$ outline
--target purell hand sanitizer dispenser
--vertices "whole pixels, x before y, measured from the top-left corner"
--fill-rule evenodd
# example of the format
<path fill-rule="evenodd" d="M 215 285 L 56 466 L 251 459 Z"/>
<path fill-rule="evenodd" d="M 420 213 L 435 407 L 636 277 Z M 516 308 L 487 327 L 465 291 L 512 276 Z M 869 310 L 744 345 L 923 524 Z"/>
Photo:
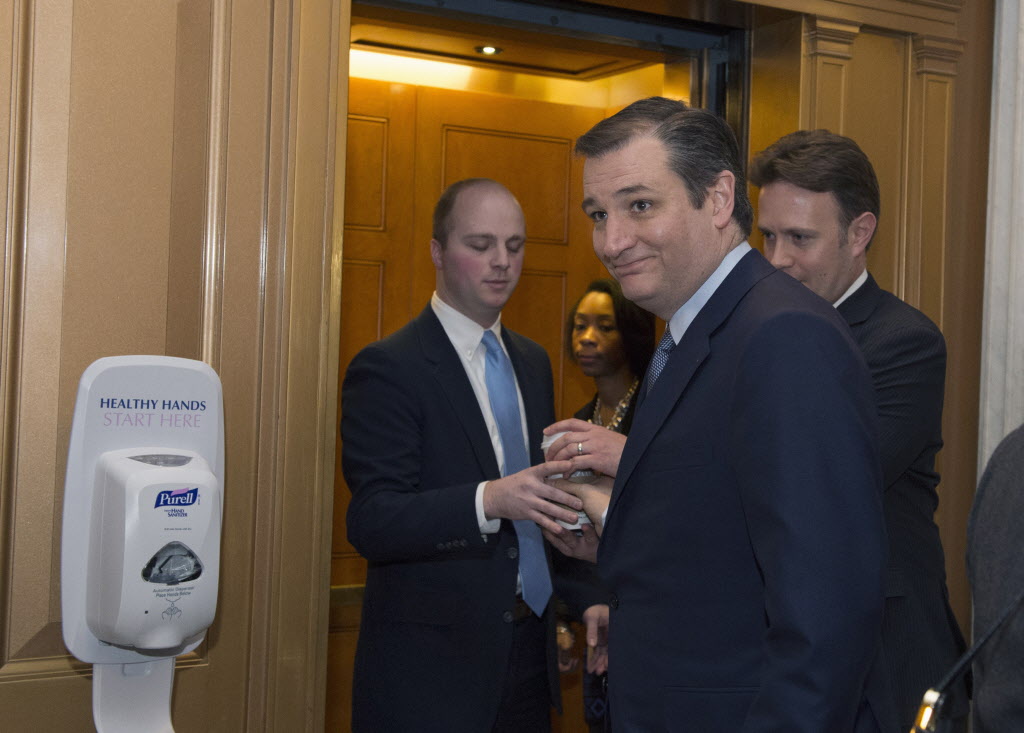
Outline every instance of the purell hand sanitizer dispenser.
<path fill-rule="evenodd" d="M 221 385 L 215 372 L 203 362 L 164 356 L 125 356 L 100 359 L 86 369 L 80 381 L 70 440 L 64 499 L 61 582 L 64 642 L 74 656 L 93 665 L 93 718 L 99 733 L 171 732 L 170 705 L 175 657 L 199 646 L 214 618 L 218 588 L 224 451 Z"/>

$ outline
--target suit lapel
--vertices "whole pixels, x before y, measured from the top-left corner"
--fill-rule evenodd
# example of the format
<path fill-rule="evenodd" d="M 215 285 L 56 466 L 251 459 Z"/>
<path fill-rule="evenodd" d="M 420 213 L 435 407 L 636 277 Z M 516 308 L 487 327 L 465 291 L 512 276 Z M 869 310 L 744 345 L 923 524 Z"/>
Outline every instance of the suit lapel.
<path fill-rule="evenodd" d="M 460 358 L 429 304 L 417 319 L 419 338 L 424 357 L 428 363 L 430 376 L 435 380 L 440 391 L 448 401 L 478 461 L 484 476 L 497 477 L 500 473 L 497 461 L 487 428 L 473 389 Z"/>
<path fill-rule="evenodd" d="M 610 518 L 631 475 L 651 442 L 682 397 L 698 368 L 711 355 L 711 338 L 727 319 L 745 295 L 755 283 L 776 270 L 755 250 L 746 254 L 733 269 L 698 314 L 670 355 L 667 363 L 649 394 L 639 404 L 619 465 L 609 509 Z"/>

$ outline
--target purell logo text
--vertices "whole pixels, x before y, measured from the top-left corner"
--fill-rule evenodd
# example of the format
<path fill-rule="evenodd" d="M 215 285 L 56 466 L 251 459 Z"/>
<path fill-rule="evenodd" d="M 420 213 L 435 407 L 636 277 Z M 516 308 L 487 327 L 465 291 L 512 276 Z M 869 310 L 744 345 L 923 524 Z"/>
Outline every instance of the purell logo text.
<path fill-rule="evenodd" d="M 157 496 L 154 508 L 181 506 L 190 506 L 197 503 L 199 498 L 199 487 L 189 489 L 182 489 L 161 491 Z"/>

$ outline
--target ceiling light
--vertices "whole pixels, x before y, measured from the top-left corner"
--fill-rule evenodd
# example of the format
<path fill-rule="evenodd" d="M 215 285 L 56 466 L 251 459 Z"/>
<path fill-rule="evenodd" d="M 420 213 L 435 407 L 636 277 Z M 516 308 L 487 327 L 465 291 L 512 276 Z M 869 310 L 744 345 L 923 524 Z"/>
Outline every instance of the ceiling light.
<path fill-rule="evenodd" d="M 480 54 L 485 55 L 491 56 L 496 55 L 501 53 L 503 49 L 499 47 L 487 45 L 475 47 L 475 51 Z"/>

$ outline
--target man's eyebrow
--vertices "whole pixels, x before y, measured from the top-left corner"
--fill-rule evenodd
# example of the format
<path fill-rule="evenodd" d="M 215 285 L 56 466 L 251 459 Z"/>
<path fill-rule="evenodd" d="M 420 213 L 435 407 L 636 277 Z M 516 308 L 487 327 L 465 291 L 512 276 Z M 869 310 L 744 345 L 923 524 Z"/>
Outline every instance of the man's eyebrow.
<path fill-rule="evenodd" d="M 818 230 L 813 228 L 796 226 L 782 227 L 767 227 L 762 225 L 758 225 L 757 228 L 761 233 L 776 232 L 786 234 L 817 234 Z"/>
<path fill-rule="evenodd" d="M 617 198 L 624 196 L 632 195 L 638 193 L 650 192 L 652 189 L 645 184 L 639 183 L 619 189 L 612 195 Z"/>
<path fill-rule="evenodd" d="M 652 189 L 643 183 L 624 187 L 615 191 L 612 195 L 613 198 L 620 198 L 640 193 L 650 192 Z M 581 205 L 584 211 L 589 207 L 595 205 L 595 200 L 591 197 L 587 197 L 582 201 Z"/>

